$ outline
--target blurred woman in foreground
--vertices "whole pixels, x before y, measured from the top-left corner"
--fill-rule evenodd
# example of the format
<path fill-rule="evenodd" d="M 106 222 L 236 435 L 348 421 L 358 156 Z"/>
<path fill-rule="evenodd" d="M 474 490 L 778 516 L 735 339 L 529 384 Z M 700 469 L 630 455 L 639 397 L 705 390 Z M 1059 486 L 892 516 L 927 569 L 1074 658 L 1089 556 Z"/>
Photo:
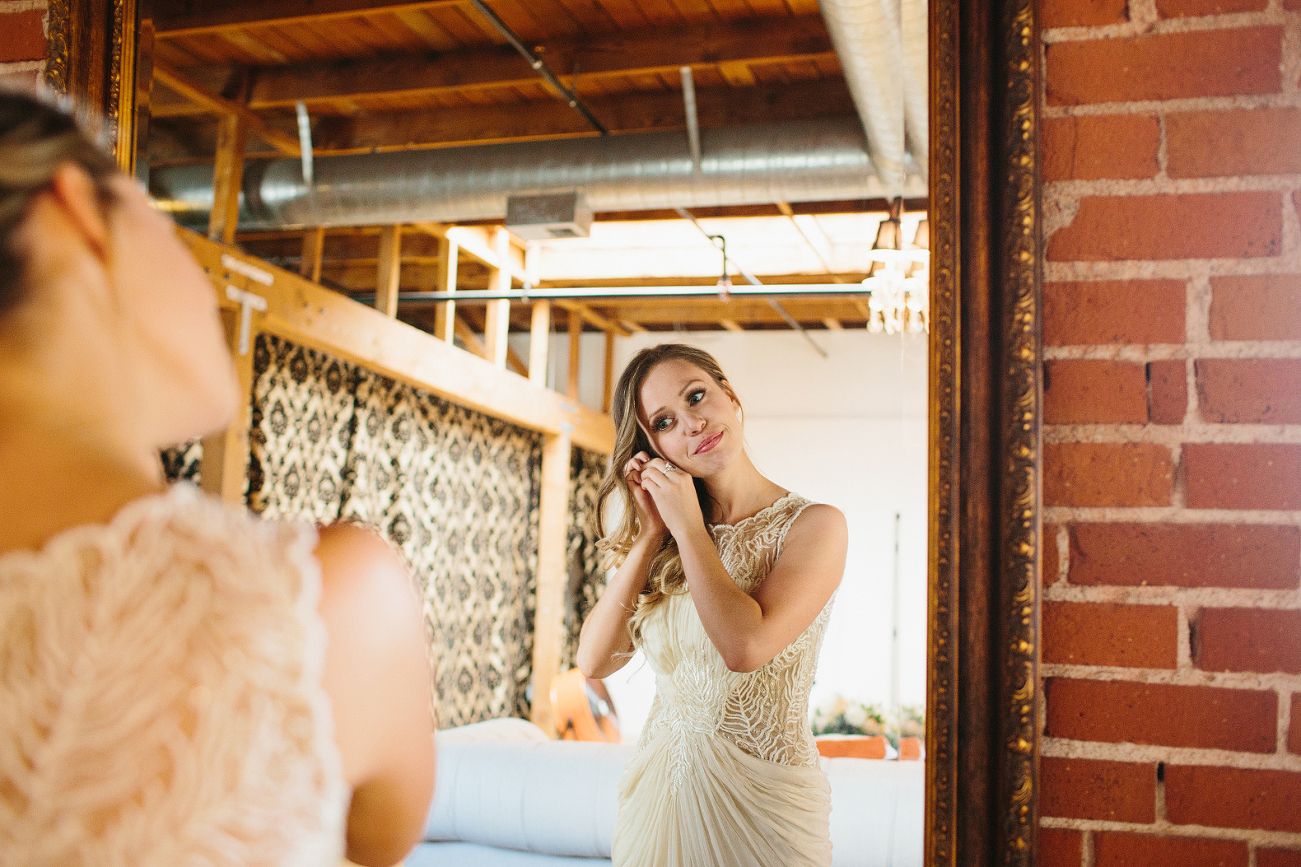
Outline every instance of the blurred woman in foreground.
<path fill-rule="evenodd" d="M 182 244 L 172 224 L 64 112 L 30 96 L 0 92 L 0 863 L 8 865 L 329 865 L 344 855 L 366 866 L 397 863 L 418 839 L 432 791 L 434 766 L 424 632 L 405 568 L 382 540 L 360 529 L 265 522 L 184 486 L 166 488 L 156 452 L 225 427 L 241 399 L 210 283 Z"/>

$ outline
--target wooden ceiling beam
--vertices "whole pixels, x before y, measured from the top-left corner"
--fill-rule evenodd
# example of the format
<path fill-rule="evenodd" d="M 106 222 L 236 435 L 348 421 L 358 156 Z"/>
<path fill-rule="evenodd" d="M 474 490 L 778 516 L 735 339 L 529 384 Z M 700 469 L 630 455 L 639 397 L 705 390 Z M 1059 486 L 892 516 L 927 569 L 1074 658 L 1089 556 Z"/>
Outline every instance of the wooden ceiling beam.
<path fill-rule="evenodd" d="M 278 0 L 274 4 L 261 0 L 230 0 L 218 3 L 207 0 L 154 0 L 154 22 L 156 37 L 162 39 L 209 34 L 225 30 L 257 26 L 281 26 L 309 21 L 316 23 L 331 19 L 354 17 L 367 14 L 409 12 L 464 4 L 466 0 L 432 0 L 396 2 L 381 0 Z"/>
<path fill-rule="evenodd" d="M 320 116 L 313 126 L 314 153 L 319 156 L 401 150 L 428 147 L 451 147 L 595 135 L 587 121 L 562 102 L 548 101 L 514 105 L 412 110 L 371 114 L 364 117 Z M 778 122 L 854 116 L 854 107 L 846 83 L 838 79 L 789 85 L 767 85 L 738 89 L 722 87 L 697 90 L 698 118 L 703 128 L 722 127 L 762 121 Z M 686 128 L 680 93 L 646 93 L 633 98 L 611 97 L 587 100 L 588 106 L 614 134 L 622 134 Z M 151 164 L 159 165 L 188 156 L 182 149 L 203 137 L 192 135 L 185 139 L 175 136 L 151 148 Z M 288 136 L 296 133 L 294 123 L 287 118 L 269 121 L 268 126 Z"/>
<path fill-rule="evenodd" d="M 616 320 L 633 320 L 643 326 L 681 325 L 686 326 L 708 325 L 721 326 L 729 330 L 747 326 L 784 324 L 785 320 L 762 299 L 733 299 L 727 302 L 708 300 L 698 302 L 690 299 L 667 299 L 661 303 L 642 301 L 636 305 L 629 304 L 614 306 L 602 302 L 593 306 L 598 313 Z M 833 319 L 841 323 L 863 322 L 864 318 L 850 300 L 841 298 L 810 299 L 785 297 L 780 303 L 799 322 L 825 325 L 824 320 Z"/>
<path fill-rule="evenodd" d="M 189 77 L 156 58 L 153 63 L 153 72 L 155 79 L 190 101 L 203 106 L 216 114 L 227 117 L 234 116 L 243 119 L 249 131 L 264 139 L 267 143 L 282 153 L 294 156 L 301 154 L 298 138 L 270 128 L 264 120 L 243 104 L 208 91 L 192 81 Z"/>
<path fill-rule="evenodd" d="M 576 85 L 603 78 L 663 74 L 676 75 L 681 67 L 835 60 L 834 50 L 821 15 L 792 18 L 757 19 L 615 33 L 548 45 L 543 55 L 548 65 L 557 70 L 579 70 Z M 536 86 L 540 79 L 530 65 L 509 46 L 444 53 L 434 57 L 428 53 L 264 67 L 258 70 L 250 97 L 252 108 L 291 107 L 300 100 L 310 105 L 342 99 L 425 97 L 447 92 Z"/>
<path fill-rule="evenodd" d="M 619 324 L 604 317 L 599 314 L 586 304 L 572 300 L 560 299 L 553 302 L 553 306 L 578 314 L 583 321 L 593 326 L 597 329 L 625 337 L 630 333 Z"/>
<path fill-rule="evenodd" d="M 550 101 L 522 104 L 376 113 L 360 118 L 322 116 L 314 133 L 314 150 L 319 154 L 359 153 L 427 147 L 447 147 L 587 136 L 596 134 L 586 120 L 563 103 Z M 854 116 L 854 106 L 847 86 L 841 79 L 785 85 L 765 85 L 739 89 L 720 87 L 697 90 L 697 109 L 700 125 L 706 128 L 739 125 L 758 121 L 775 122 Z M 646 93 L 633 96 L 597 98 L 585 101 L 589 108 L 613 134 L 685 129 L 686 125 L 680 93 Z"/>

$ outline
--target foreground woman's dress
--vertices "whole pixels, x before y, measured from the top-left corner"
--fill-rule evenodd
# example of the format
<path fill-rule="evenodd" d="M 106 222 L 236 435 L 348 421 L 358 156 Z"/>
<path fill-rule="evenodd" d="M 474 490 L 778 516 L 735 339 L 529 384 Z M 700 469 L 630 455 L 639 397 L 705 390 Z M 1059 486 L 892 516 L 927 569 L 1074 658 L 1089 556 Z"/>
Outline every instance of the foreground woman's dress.
<path fill-rule="evenodd" d="M 612 862 L 617 867 L 825 867 L 831 863 L 829 832 L 830 790 L 810 731 L 807 706 L 819 650 L 831 608 L 830 600 L 806 631 L 763 668 L 749 673 L 731 673 L 706 634 L 689 593 L 669 597 L 643 624 L 641 647 L 656 675 L 656 699 L 635 753 L 621 782 L 619 813 L 614 834 Z M 742 589 L 751 593 L 768 574 L 781 551 L 787 530 L 810 501 L 789 493 L 759 513 L 734 525 L 716 525 L 710 528 L 724 567 Z"/>
<path fill-rule="evenodd" d="M 19 867 L 337 867 L 341 858 L 346 791 L 334 742 L 329 704 L 320 682 L 325 635 L 315 609 L 321 585 L 312 528 L 260 521 L 184 486 L 128 504 L 107 526 L 84 526 L 58 534 L 39 552 L 0 555 L 0 864 Z"/>

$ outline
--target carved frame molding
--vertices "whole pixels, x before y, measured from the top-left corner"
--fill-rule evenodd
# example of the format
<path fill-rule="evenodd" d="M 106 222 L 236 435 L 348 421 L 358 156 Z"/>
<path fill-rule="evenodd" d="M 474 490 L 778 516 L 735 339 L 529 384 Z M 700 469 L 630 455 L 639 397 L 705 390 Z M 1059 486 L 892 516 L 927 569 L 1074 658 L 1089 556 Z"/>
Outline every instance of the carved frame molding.
<path fill-rule="evenodd" d="M 119 165 L 128 173 L 133 173 L 136 148 L 138 47 L 140 31 L 140 0 L 47 0 L 47 56 L 44 82 L 47 88 L 58 94 L 73 97 L 89 126 L 99 132 L 105 145 L 115 154 Z"/>
<path fill-rule="evenodd" d="M 925 863 L 930 867 L 1002 864 L 1029 867 L 1037 862 L 1039 647 L 1042 355 L 1040 320 L 1041 271 L 1038 136 L 1042 81 L 1036 0 L 930 0 L 930 207 L 931 243 L 929 636 Z"/>

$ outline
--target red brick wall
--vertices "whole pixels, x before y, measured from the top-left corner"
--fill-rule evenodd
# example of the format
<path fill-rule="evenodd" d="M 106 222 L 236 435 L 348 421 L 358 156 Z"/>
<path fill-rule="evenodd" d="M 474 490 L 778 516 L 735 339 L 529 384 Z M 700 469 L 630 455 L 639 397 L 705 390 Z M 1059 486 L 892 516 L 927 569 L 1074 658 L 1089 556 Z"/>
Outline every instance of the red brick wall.
<path fill-rule="evenodd" d="M 46 53 L 46 39 L 45 35 L 47 0 L 0 0 L 0 80 L 33 82 L 43 77 Z"/>
<path fill-rule="evenodd" d="M 1042 661 L 1045 687 L 1041 848 L 1045 867 L 1125 866 L 1301 867 L 1301 219 L 1301 0 L 1043 0 L 1046 89 L 1044 153 L 1047 254 L 1045 269 L 1045 545 Z"/>

